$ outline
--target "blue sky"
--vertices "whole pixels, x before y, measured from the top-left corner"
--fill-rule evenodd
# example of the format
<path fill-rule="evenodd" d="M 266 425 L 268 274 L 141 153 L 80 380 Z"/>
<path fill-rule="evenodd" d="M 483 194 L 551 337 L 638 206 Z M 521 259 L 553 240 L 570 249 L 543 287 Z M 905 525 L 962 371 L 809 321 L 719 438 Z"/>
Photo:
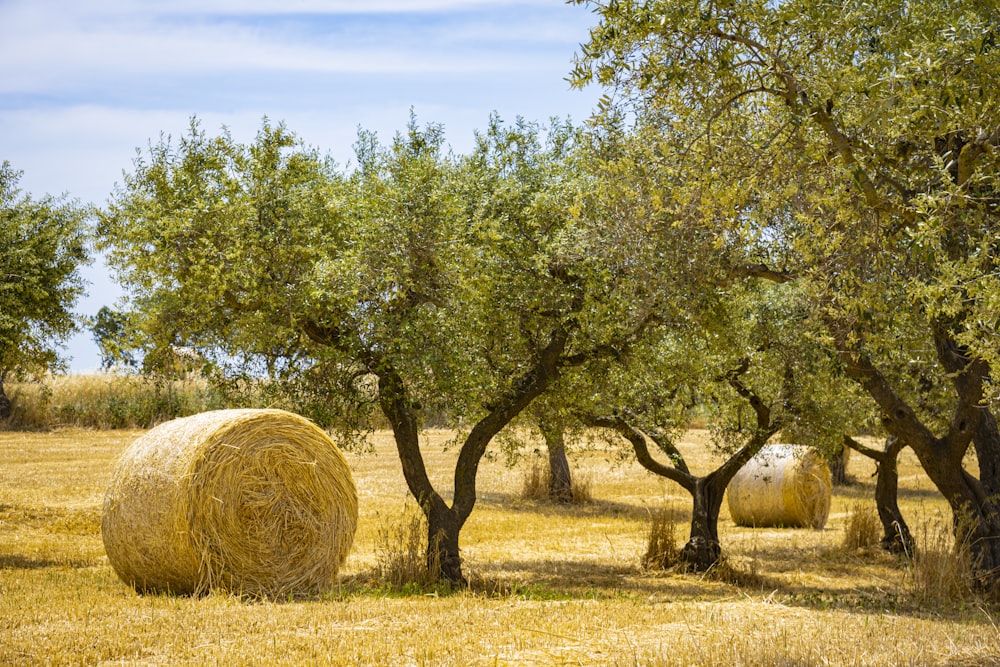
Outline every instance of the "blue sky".
<path fill-rule="evenodd" d="M 405 127 L 411 107 L 420 122 L 442 122 L 450 144 L 459 152 L 471 148 L 474 129 L 485 127 L 490 112 L 542 121 L 554 115 L 584 121 L 596 101 L 598 90 L 571 90 L 565 79 L 595 17 L 585 7 L 566 5 L 560 0 L 183 0 L 160 2 L 135 0 L 0 0 L 0 158 L 23 172 L 20 188 L 36 197 L 48 193 L 103 205 L 137 150 L 163 134 L 182 135 L 193 114 L 210 133 L 226 125 L 238 140 L 251 140 L 264 116 L 284 122 L 304 140 L 343 162 L 349 161 L 358 126 L 377 131 L 385 140 Z M 78 305 L 81 314 L 93 314 L 103 305 L 113 305 L 120 293 L 101 261 L 86 271 L 91 294 Z M 71 370 L 85 373 L 100 365 L 96 347 L 86 332 L 67 342 Z"/>

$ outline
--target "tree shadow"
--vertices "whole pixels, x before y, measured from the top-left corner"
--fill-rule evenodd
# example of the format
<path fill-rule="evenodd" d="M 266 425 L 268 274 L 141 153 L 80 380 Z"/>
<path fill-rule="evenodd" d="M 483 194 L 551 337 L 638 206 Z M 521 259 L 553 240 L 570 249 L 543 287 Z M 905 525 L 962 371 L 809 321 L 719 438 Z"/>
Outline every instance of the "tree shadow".
<path fill-rule="evenodd" d="M 650 518 L 652 512 L 667 511 L 670 519 L 685 522 L 690 520 L 690 508 L 683 502 L 677 503 L 684 507 L 669 506 L 665 508 L 654 505 L 641 505 L 601 499 L 596 499 L 582 503 L 561 503 L 556 501 L 525 499 L 515 494 L 492 492 L 480 494 L 477 500 L 477 506 L 503 510 L 507 512 L 533 514 L 549 517 L 568 517 L 572 516 L 589 517 L 624 518 L 635 520 L 645 520 Z"/>
<path fill-rule="evenodd" d="M 56 567 L 67 567 L 77 569 L 91 567 L 95 563 L 79 559 L 63 559 L 33 558 L 17 554 L 0 554 L 0 570 L 6 569 L 29 570 L 37 570 Z"/>

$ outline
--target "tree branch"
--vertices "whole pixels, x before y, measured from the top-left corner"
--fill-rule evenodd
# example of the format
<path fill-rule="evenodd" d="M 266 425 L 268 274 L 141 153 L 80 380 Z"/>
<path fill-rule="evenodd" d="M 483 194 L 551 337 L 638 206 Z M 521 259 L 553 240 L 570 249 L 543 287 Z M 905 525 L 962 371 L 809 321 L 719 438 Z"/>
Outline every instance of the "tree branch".
<path fill-rule="evenodd" d="M 585 425 L 613 430 L 627 439 L 633 447 L 637 460 L 644 468 L 657 475 L 675 482 L 691 493 L 695 493 L 696 478 L 687 471 L 683 471 L 675 467 L 662 464 L 654 459 L 649 451 L 644 434 L 641 430 L 633 426 L 620 416 L 612 416 L 589 414 L 578 414 L 578 417 Z"/>

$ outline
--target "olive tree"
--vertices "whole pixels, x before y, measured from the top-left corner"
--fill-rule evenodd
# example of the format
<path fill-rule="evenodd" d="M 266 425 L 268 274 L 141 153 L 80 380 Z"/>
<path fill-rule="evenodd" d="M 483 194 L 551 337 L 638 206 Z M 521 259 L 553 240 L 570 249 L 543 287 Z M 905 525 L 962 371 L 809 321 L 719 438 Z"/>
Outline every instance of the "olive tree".
<path fill-rule="evenodd" d="M 726 487 L 742 467 L 778 432 L 785 440 L 809 445 L 824 454 L 842 443 L 842 432 L 858 427 L 858 412 L 852 408 L 855 391 L 838 372 L 830 355 L 820 348 L 800 325 L 803 314 L 794 285 L 749 281 L 719 287 L 686 317 L 686 325 L 649 339 L 622 363 L 603 363 L 600 373 L 590 369 L 588 400 L 579 402 L 576 413 L 584 423 L 610 430 L 628 442 L 637 461 L 648 471 L 677 483 L 692 496 L 689 539 L 678 555 L 682 563 L 696 570 L 707 570 L 717 563 L 723 551 L 718 532 L 719 515 Z M 706 423 L 712 435 L 710 446 L 722 462 L 710 471 L 692 471 L 676 442 L 695 418 Z"/>
<path fill-rule="evenodd" d="M 12 374 L 57 370 L 66 364 L 59 351 L 62 341 L 79 328 L 78 320 L 73 311 L 78 298 L 84 293 L 84 281 L 79 270 L 90 261 L 88 210 L 75 203 L 48 196 L 38 199 L 22 194 L 17 187 L 21 175 L 6 160 L 0 166 L 0 420 L 10 415 L 11 405 L 4 391 L 4 383 Z"/>
<path fill-rule="evenodd" d="M 559 122 L 545 128 L 521 121 L 507 126 L 494 117 L 469 156 L 446 153 L 441 127 L 410 125 L 385 146 L 373 134 L 362 132 L 355 147 L 356 165 L 344 171 L 301 144 L 286 128 L 265 123 L 253 144 L 239 145 L 226 133 L 210 139 L 195 122 L 176 147 L 167 137 L 139 157 L 99 222 L 102 242 L 132 295 L 133 313 L 150 336 L 168 335 L 212 354 L 230 372 L 266 367 L 285 386 L 318 390 L 349 425 L 367 410 L 378 409 L 391 426 L 406 483 L 428 519 L 428 559 L 448 581 L 462 582 L 459 532 L 475 506 L 478 467 L 493 437 L 569 368 L 621 349 L 656 324 L 655 309 L 645 298 L 634 298 L 636 265 L 619 262 L 584 214 L 588 179 L 573 165 L 582 144 L 581 134 Z M 461 424 L 451 502 L 430 482 L 419 445 L 423 414 L 437 406 Z"/>
<path fill-rule="evenodd" d="M 816 332 L 839 357 L 842 368 L 881 410 L 885 429 L 912 448 L 928 475 L 947 500 L 968 538 L 980 582 L 994 588 L 1000 580 L 1000 437 L 992 407 L 992 368 L 998 361 L 999 283 L 996 234 L 1000 205 L 998 194 L 1000 131 L 996 6 L 989 2 L 896 3 L 807 1 L 575 0 L 593 8 L 600 18 L 579 58 L 575 78 L 580 85 L 594 80 L 608 87 L 605 109 L 627 109 L 667 127 L 684 124 L 692 139 L 679 147 L 698 186 L 702 203 L 722 214 L 730 208 L 730 232 L 721 242 L 746 246 L 759 241 L 785 248 L 785 266 L 811 295 Z M 931 384 L 949 389 L 943 425 L 924 418 L 897 362 L 908 355 L 919 362 Z M 978 477 L 962 466 L 969 446 L 976 448 Z"/>

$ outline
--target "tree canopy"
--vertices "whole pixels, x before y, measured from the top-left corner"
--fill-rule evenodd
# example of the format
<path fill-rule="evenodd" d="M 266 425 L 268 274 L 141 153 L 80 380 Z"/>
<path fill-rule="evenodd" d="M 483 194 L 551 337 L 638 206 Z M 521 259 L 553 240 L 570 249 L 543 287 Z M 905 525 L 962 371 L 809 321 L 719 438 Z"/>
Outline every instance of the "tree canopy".
<path fill-rule="evenodd" d="M 153 345 L 184 344 L 203 350 L 232 372 L 265 368 L 280 385 L 321 395 L 346 426 L 357 426 L 365 412 L 377 408 L 392 426 L 407 485 L 429 518 L 429 559 L 436 559 L 447 579 L 462 580 L 457 535 L 475 505 L 477 467 L 493 437 L 569 368 L 622 350 L 658 320 L 660 291 L 650 288 L 650 257 L 622 251 L 643 241 L 621 230 L 611 241 L 585 212 L 591 183 L 586 171 L 573 166 L 587 154 L 579 132 L 562 122 L 543 127 L 522 121 L 507 125 L 494 117 L 469 156 L 446 153 L 441 127 L 413 123 L 385 146 L 372 133 L 359 133 L 355 165 L 344 172 L 303 145 L 283 127 L 265 122 L 252 145 L 238 144 L 226 133 L 210 139 L 195 122 L 176 146 L 167 137 L 140 157 L 99 222 L 102 242 L 133 296 L 132 314 Z M 427 477 L 418 441 L 423 414 L 439 404 L 463 427 L 451 505 Z"/>
<path fill-rule="evenodd" d="M 0 165 L 0 401 L 0 414 L 9 408 L 3 390 L 3 381 L 15 373 L 32 373 L 58 369 L 65 363 L 59 351 L 62 341 L 79 327 L 72 309 L 84 291 L 84 282 L 79 269 L 90 261 L 88 211 L 77 204 L 49 196 L 37 200 L 21 193 L 17 187 L 21 175 L 6 161 Z"/>
<path fill-rule="evenodd" d="M 970 516 L 971 543 L 985 578 L 995 580 L 1000 557 L 1000 518 L 990 497 L 999 490 L 1000 442 L 991 407 L 991 368 L 998 361 L 997 311 L 998 148 L 1000 144 L 998 12 L 994 2 L 934 3 L 763 1 L 624 0 L 611 2 L 577 0 L 592 7 L 601 18 L 577 61 L 576 83 L 598 82 L 608 87 L 604 110 L 675 139 L 672 151 L 683 158 L 692 183 L 685 198 L 698 204 L 692 224 L 713 225 L 721 246 L 756 257 L 770 269 L 797 280 L 811 300 L 810 312 L 804 320 L 880 409 L 886 430 L 914 449 L 923 466 L 959 516 Z M 971 443 L 976 447 L 980 470 L 978 480 L 963 470 L 962 460 Z"/>

